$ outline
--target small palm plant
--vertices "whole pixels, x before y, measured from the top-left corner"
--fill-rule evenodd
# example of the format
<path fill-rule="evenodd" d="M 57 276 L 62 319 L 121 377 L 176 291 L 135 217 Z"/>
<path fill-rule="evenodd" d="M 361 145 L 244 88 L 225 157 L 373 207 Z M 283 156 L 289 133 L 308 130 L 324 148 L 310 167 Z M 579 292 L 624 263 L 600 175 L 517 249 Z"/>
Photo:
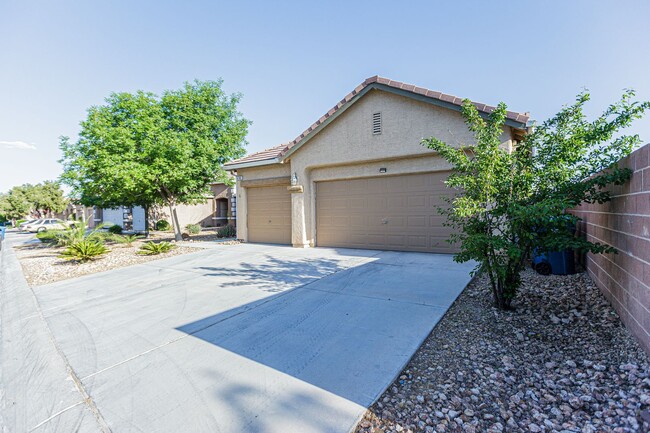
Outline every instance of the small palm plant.
<path fill-rule="evenodd" d="M 100 230 L 104 225 L 100 225 L 89 231 L 87 224 L 81 221 L 77 221 L 74 226 L 62 231 L 56 233 L 56 241 L 57 245 L 67 247 L 84 240 L 92 241 L 102 243 L 103 239 L 103 234 Z"/>
<path fill-rule="evenodd" d="M 93 260 L 109 252 L 109 249 L 101 243 L 97 241 L 87 239 L 83 239 L 67 246 L 60 256 L 61 257 L 67 260 L 75 260 L 82 263 L 91 260 Z"/>
<path fill-rule="evenodd" d="M 114 235 L 111 239 L 118 243 L 122 244 L 126 246 L 131 247 L 135 241 L 136 241 L 142 237 L 143 236 L 133 235 Z"/>
<path fill-rule="evenodd" d="M 169 242 L 164 242 L 157 243 L 150 241 L 142 245 L 139 250 L 137 254 L 146 255 L 156 255 L 168 252 L 172 250 L 176 246 Z"/>

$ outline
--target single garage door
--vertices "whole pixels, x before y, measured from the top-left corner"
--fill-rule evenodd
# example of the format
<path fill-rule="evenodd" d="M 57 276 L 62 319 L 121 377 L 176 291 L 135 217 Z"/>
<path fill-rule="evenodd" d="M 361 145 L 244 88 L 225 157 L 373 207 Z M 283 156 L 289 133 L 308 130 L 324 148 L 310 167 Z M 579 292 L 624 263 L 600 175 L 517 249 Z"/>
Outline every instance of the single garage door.
<path fill-rule="evenodd" d="M 439 214 L 437 208 L 445 205 L 444 196 L 449 196 L 451 191 L 443 184 L 450 172 L 442 172 L 322 182 L 317 183 L 316 207 L 317 227 L 317 244 L 321 246 L 449 253 L 458 250 L 446 242 L 451 232 L 450 228 L 442 226 L 446 218 Z"/>
<path fill-rule="evenodd" d="M 248 221 L 248 242 L 255 242 L 281 244 L 291 244 L 291 196 L 286 186 L 274 186 L 272 187 L 259 187 L 247 189 Z"/>

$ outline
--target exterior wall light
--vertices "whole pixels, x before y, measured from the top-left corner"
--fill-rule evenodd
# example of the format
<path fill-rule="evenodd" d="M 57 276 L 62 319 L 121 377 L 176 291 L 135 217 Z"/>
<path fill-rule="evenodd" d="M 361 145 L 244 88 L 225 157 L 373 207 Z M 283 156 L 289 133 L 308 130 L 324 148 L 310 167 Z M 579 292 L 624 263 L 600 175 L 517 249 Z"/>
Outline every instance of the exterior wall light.
<path fill-rule="evenodd" d="M 382 173 L 386 173 L 387 171 L 388 170 L 384 167 L 383 167 L 379 169 L 379 172 Z"/>

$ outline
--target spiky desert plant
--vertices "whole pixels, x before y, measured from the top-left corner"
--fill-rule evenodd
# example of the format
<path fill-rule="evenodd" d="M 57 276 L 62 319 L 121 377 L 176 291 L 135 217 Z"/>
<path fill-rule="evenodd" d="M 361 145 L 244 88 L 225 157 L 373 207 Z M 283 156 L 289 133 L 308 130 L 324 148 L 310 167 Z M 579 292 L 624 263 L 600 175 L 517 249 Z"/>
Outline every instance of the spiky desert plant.
<path fill-rule="evenodd" d="M 137 254 L 146 255 L 156 255 L 168 252 L 172 250 L 176 246 L 169 242 L 164 242 L 157 243 L 150 241 L 142 245 L 139 250 Z"/>
<path fill-rule="evenodd" d="M 93 260 L 109 252 L 109 249 L 100 242 L 86 239 L 85 239 L 67 246 L 60 256 L 61 257 L 67 260 L 75 260 L 82 263 L 91 260 Z"/>

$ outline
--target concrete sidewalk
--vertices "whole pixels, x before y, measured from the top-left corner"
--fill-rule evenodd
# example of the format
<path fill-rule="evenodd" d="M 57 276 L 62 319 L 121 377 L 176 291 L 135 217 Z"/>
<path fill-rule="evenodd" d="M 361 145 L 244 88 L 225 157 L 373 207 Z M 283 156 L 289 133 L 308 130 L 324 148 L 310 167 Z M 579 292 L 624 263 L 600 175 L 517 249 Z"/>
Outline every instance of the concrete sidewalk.
<path fill-rule="evenodd" d="M 12 243 L 17 240 L 15 234 L 9 233 L 0 252 L 0 422 L 1 432 L 72 432 L 79 431 L 90 432 L 103 431 L 92 403 L 77 380 L 62 354 L 58 351 L 52 335 L 41 313 L 33 293 L 24 279 L 20 265 L 12 249 Z"/>
<path fill-rule="evenodd" d="M 34 413 L 39 422 L 72 406 L 46 423 L 69 417 L 78 421 L 78 429 L 51 429 L 42 431 L 98 431 L 104 422 L 112 432 L 237 432 L 347 432 L 376 398 L 383 392 L 468 282 L 470 265 L 458 265 L 445 255 L 317 248 L 304 250 L 278 246 L 243 244 L 212 249 L 33 288 L 47 326 L 40 321 L 44 338 L 24 349 L 49 345 L 48 360 L 59 359 L 59 374 L 51 374 L 50 382 L 67 384 L 70 398 L 56 409 Z M 40 316 L 31 298 L 32 309 L 15 315 L 13 321 Z M 66 359 L 79 382 L 79 390 L 66 372 Z M 49 328 L 64 360 L 46 337 Z M 90 397 L 85 404 L 79 397 L 85 392 Z"/>

